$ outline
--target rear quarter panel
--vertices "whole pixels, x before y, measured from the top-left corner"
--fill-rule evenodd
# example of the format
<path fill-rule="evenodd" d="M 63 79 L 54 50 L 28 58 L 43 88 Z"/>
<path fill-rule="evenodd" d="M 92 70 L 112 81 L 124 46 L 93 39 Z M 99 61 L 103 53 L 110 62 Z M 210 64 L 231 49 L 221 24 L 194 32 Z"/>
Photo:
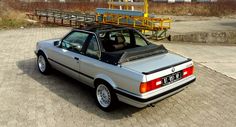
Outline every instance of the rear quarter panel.
<path fill-rule="evenodd" d="M 145 79 L 144 75 L 140 73 L 135 72 L 131 70 L 125 69 L 118 65 L 119 66 L 112 65 L 99 61 L 95 63 L 97 64 L 89 64 L 93 66 L 89 66 L 91 68 L 86 71 L 88 75 L 93 75 L 94 79 L 102 79 L 106 81 L 115 89 L 121 89 L 129 92 L 135 94 L 139 94 L 139 88 L 140 82 L 144 81 Z M 84 68 L 82 64 L 80 67 L 80 68 Z M 87 66 L 89 65 L 85 65 Z"/>

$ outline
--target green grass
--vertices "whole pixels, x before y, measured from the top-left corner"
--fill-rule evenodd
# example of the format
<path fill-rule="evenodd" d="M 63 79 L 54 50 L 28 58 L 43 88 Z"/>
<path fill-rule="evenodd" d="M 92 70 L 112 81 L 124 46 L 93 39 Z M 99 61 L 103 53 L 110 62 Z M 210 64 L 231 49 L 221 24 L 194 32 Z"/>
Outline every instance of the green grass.
<path fill-rule="evenodd" d="M 2 18 L 0 21 L 0 28 L 6 28 L 4 29 L 9 28 L 19 28 L 23 26 L 23 27 L 27 25 L 27 22 L 23 20 L 19 19 L 7 18 Z"/>
<path fill-rule="evenodd" d="M 219 2 L 213 3 L 176 3 L 172 4 L 162 3 L 152 3 L 150 6 L 149 11 L 152 13 L 164 15 L 186 15 L 203 16 L 225 16 L 229 15 L 234 14 L 236 13 L 236 1 L 229 1 L 219 0 Z"/>
<path fill-rule="evenodd" d="M 0 13 L 0 29 L 10 29 L 14 28 L 27 27 L 38 26 L 41 24 L 37 24 L 30 22 L 29 22 L 25 19 L 28 19 L 25 13 L 23 12 L 12 10 L 6 10 L 8 11 L 4 11 L 4 13 Z"/>

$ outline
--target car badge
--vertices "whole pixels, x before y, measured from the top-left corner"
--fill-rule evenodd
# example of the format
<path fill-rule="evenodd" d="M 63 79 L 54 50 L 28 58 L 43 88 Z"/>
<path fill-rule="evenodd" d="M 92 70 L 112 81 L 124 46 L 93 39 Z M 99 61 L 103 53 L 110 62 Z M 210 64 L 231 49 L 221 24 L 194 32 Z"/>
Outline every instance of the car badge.
<path fill-rule="evenodd" d="M 173 66 L 172 71 L 173 72 L 175 72 L 175 68 Z"/>

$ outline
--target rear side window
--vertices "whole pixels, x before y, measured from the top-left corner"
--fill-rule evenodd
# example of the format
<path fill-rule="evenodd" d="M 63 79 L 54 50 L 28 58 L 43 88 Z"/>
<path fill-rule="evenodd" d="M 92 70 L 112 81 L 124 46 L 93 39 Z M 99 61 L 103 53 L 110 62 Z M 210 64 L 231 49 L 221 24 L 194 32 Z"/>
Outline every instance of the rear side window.
<path fill-rule="evenodd" d="M 135 32 L 134 34 L 135 38 L 135 41 L 137 46 L 142 46 L 140 47 L 145 46 L 147 45 L 147 43 L 139 34 Z"/>
<path fill-rule="evenodd" d="M 82 49 L 83 46 L 89 35 L 88 33 L 78 32 L 73 32 L 67 36 L 62 42 L 62 48 L 66 49 L 73 52 L 77 52 L 79 53 Z"/>

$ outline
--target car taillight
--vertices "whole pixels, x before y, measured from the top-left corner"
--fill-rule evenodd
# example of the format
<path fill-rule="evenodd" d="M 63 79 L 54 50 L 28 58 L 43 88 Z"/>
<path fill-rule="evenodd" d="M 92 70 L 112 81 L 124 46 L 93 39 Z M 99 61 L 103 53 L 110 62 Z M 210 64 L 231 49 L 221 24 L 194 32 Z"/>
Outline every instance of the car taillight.
<path fill-rule="evenodd" d="M 156 78 L 158 79 L 155 79 L 151 81 L 143 83 L 143 81 L 140 85 L 140 93 L 143 93 L 154 90 L 155 89 L 160 88 L 162 84 L 162 82 L 161 78 Z"/>
<path fill-rule="evenodd" d="M 190 66 L 192 67 L 189 67 L 183 70 L 183 78 L 187 77 L 193 74 L 194 70 L 194 66 Z"/>

